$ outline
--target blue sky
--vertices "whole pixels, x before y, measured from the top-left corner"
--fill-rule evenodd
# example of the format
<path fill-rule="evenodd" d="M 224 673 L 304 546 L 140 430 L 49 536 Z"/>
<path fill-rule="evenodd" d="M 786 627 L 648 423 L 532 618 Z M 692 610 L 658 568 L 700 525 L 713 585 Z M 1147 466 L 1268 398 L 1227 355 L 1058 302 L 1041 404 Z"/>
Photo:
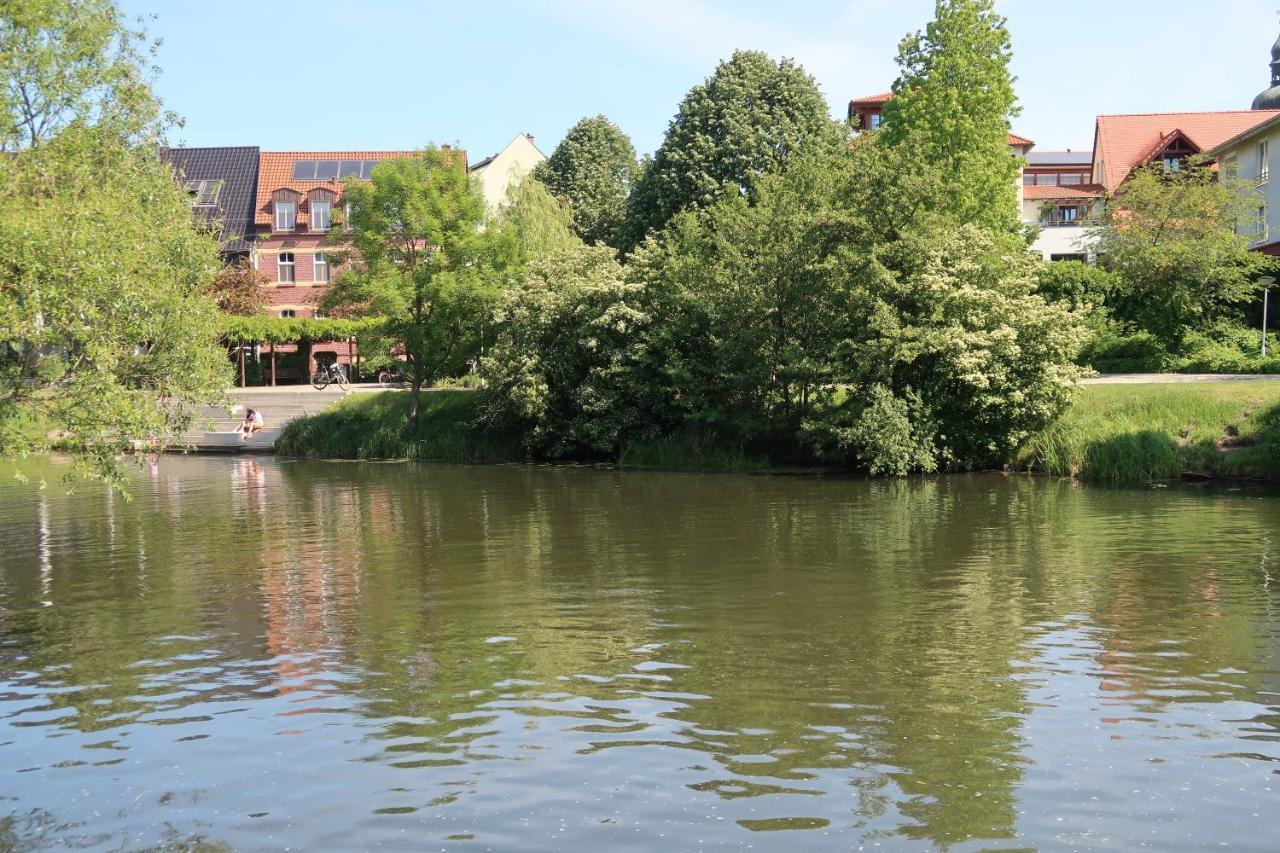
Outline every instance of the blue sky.
<path fill-rule="evenodd" d="M 794 57 L 815 76 L 838 116 L 851 97 L 887 90 L 895 75 L 896 44 L 930 19 L 934 0 L 801 0 L 789 3 L 758 0 L 537 0 L 472 4 L 389 0 L 121 0 L 128 14 L 157 16 L 146 26 L 161 39 L 159 93 L 187 122 L 176 138 L 189 145 L 257 144 L 265 150 L 418 148 L 430 141 L 463 145 L 475 161 L 503 147 L 518 132 L 530 132 L 547 154 L 578 118 L 602 112 L 620 125 L 641 152 L 656 149 L 681 97 L 737 47 Z M 1248 108 L 1253 96 L 1268 85 L 1269 50 L 1280 31 L 1276 0 L 1140 0 L 1001 0 L 1014 40 L 1014 71 L 1023 111 L 1013 128 L 1042 148 L 1091 148 L 1095 114 Z"/>

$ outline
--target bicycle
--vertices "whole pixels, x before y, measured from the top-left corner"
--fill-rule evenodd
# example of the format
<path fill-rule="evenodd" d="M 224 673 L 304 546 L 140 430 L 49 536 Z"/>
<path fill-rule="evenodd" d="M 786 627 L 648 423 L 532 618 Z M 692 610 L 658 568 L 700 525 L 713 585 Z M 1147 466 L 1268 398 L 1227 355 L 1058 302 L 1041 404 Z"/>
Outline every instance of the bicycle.
<path fill-rule="evenodd" d="M 349 380 L 342 365 L 334 363 L 320 368 L 312 375 L 311 384 L 318 390 L 324 390 L 328 385 L 336 383 L 342 391 L 349 390 Z"/>
<path fill-rule="evenodd" d="M 384 368 L 379 370 L 377 376 L 378 384 L 383 388 L 389 388 L 395 385 L 402 385 L 405 381 L 405 376 L 403 370 L 399 368 Z"/>

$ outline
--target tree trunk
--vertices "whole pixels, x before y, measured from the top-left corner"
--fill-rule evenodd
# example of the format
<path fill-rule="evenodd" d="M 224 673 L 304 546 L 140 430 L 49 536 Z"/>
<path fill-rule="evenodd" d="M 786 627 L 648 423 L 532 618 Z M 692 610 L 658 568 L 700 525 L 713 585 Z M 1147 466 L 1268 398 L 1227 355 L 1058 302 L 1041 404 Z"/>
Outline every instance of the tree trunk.
<path fill-rule="evenodd" d="M 421 375 L 414 365 L 409 412 L 409 424 L 411 431 L 416 431 L 419 415 L 419 408 L 422 385 Z"/>
<path fill-rule="evenodd" d="M 277 366 L 276 353 L 273 341 L 269 342 L 271 365 L 271 384 L 273 387 L 277 385 L 277 377 L 276 370 Z"/>
<path fill-rule="evenodd" d="M 244 345 L 242 344 L 238 346 L 239 370 L 239 384 L 242 389 L 246 386 L 246 371 L 244 349 Z"/>
<path fill-rule="evenodd" d="M 361 354 L 358 345 L 358 341 L 353 336 L 350 340 L 350 348 L 354 353 L 354 374 L 353 381 L 355 381 L 361 376 Z"/>

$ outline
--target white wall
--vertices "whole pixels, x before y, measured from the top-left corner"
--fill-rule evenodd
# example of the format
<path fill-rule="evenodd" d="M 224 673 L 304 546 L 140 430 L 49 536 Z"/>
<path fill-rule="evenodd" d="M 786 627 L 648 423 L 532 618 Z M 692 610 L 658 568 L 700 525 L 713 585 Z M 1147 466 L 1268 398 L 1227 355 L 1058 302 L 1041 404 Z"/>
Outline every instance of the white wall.
<path fill-rule="evenodd" d="M 488 210 L 492 213 L 505 202 L 508 188 L 530 172 L 537 165 L 547 159 L 526 134 L 519 134 L 488 165 L 472 171 L 472 176 L 478 179 L 482 187 Z"/>

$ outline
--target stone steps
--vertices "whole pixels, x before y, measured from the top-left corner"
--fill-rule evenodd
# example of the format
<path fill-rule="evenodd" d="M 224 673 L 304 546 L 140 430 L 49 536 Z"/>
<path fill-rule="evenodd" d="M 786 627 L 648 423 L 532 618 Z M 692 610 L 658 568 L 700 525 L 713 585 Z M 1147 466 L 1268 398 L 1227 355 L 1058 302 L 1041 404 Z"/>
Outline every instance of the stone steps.
<path fill-rule="evenodd" d="M 224 408 L 206 406 L 199 410 L 195 426 L 179 437 L 172 449 L 217 452 L 269 452 L 286 425 L 297 418 L 313 415 L 328 409 L 347 396 L 334 386 L 321 392 L 307 386 L 295 386 L 285 390 L 266 388 L 235 389 L 228 393 L 236 412 L 231 412 Z M 224 435 L 214 436 L 205 433 L 231 433 L 241 425 L 244 407 L 254 407 L 262 413 L 266 424 L 263 429 L 242 441 Z"/>

